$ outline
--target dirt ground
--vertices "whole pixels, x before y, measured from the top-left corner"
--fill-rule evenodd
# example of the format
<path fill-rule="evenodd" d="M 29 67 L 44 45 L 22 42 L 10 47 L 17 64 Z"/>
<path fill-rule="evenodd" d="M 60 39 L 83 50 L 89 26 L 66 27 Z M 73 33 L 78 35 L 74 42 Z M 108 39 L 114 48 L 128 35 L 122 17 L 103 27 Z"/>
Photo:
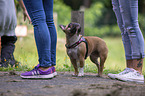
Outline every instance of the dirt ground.
<path fill-rule="evenodd" d="M 16 72 L 10 71 L 12 72 L 0 72 L 0 96 L 145 96 L 145 84 L 139 84 L 128 82 L 123 82 L 115 80 L 113 80 L 109 79 L 105 74 L 103 77 L 96 77 L 96 74 L 88 73 L 86 73 L 84 77 L 73 77 L 72 74 L 71 76 L 72 72 L 58 72 L 58 76 L 52 79 L 46 80 L 39 80 L 25 79 L 21 79 L 21 77 L 19 76 L 21 72 Z"/>

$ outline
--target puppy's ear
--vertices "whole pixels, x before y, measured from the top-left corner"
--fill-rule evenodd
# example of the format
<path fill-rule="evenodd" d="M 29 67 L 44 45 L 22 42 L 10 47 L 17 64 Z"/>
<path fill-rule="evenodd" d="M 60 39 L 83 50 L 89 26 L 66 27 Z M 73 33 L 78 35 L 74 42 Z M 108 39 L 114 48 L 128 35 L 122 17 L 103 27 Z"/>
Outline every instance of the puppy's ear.
<path fill-rule="evenodd" d="M 64 31 L 66 26 L 62 25 L 59 25 L 60 28 Z"/>
<path fill-rule="evenodd" d="M 75 33 L 79 34 L 81 32 L 81 28 L 79 23 L 70 23 L 72 24 L 71 29 L 71 33 Z"/>
<path fill-rule="evenodd" d="M 77 33 L 80 33 L 81 31 L 81 27 L 79 23 L 77 23 L 76 30 Z"/>

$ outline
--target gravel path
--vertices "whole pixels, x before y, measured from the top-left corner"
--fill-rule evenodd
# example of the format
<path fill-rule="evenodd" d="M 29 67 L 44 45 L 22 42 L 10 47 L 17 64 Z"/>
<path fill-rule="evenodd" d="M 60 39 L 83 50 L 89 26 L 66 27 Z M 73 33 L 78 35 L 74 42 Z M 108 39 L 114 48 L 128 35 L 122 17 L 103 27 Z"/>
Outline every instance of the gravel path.
<path fill-rule="evenodd" d="M 52 79 L 46 80 L 39 80 L 25 79 L 21 79 L 19 75 L 22 72 L 14 72 L 10 71 L 12 72 L 0 72 L 0 96 L 145 96 L 145 84 L 140 84 L 124 82 L 109 79 L 108 77 L 104 75 L 103 77 L 96 77 L 96 75 L 91 73 L 85 73 L 87 74 L 83 77 L 72 77 L 72 72 L 58 72 L 58 76 Z"/>

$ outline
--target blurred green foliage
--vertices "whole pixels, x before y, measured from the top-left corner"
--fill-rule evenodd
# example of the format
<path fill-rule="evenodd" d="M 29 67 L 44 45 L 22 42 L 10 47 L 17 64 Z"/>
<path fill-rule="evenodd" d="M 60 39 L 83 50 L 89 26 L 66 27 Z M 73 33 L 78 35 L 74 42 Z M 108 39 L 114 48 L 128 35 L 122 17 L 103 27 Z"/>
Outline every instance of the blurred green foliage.
<path fill-rule="evenodd" d="M 53 5 L 54 9 L 54 12 L 56 12 L 58 17 L 58 24 L 64 24 L 65 25 L 69 23 L 70 22 L 71 14 L 71 8 L 63 3 L 63 2 L 58 1 L 60 0 L 54 0 L 55 2 L 54 3 L 54 7 Z M 57 1 L 57 2 L 56 3 L 56 1 Z"/>
<path fill-rule="evenodd" d="M 145 15 L 143 14 L 139 14 L 139 18 L 138 21 L 139 19 L 139 24 L 143 34 L 145 37 Z"/>
<path fill-rule="evenodd" d="M 104 10 L 104 6 L 102 2 L 97 2 L 95 3 L 88 9 L 86 9 L 84 15 L 85 13 L 84 19 L 85 17 L 85 29 L 84 27 L 85 31 L 85 35 L 94 36 L 104 37 L 107 36 L 120 36 L 120 32 L 118 27 L 115 23 L 115 25 L 103 24 L 102 25 L 103 19 L 101 23 L 100 19 L 104 17 L 103 15 L 104 15 L 103 13 L 105 9 Z"/>
<path fill-rule="evenodd" d="M 84 11 L 84 20 L 85 24 L 84 25 L 84 29 L 85 35 L 96 36 L 100 37 L 111 36 L 121 36 L 121 33 L 117 24 L 116 18 L 114 13 L 112 9 L 111 1 L 109 0 L 92 0 L 92 2 L 93 2 L 89 8 L 85 8 Z M 64 1 L 65 0 L 54 0 L 54 12 L 56 12 L 58 17 L 57 20 L 57 27 L 58 27 L 59 24 L 63 24 L 65 25 L 71 22 L 71 11 L 72 11 L 71 7 L 65 4 Z M 22 14 L 21 9 L 17 1 L 18 0 L 15 0 L 17 11 L 18 20 L 18 24 L 23 24 L 27 25 L 28 23 L 27 21 L 26 24 L 23 20 L 23 18 Z M 139 21 L 140 27 L 142 31 L 142 32 L 145 36 L 145 17 L 141 12 L 139 15 Z M 64 34 L 63 32 L 62 32 L 59 33 L 58 34 L 63 36 Z M 57 28 L 58 29 L 58 33 L 60 31 L 60 28 Z"/>
<path fill-rule="evenodd" d="M 117 21 L 115 15 L 113 15 L 115 16 L 111 18 L 113 19 L 109 18 L 107 20 L 107 16 L 105 16 L 105 12 L 108 11 L 111 13 L 109 14 L 115 14 L 110 12 L 112 11 L 109 11 L 109 9 L 106 9 L 104 4 L 101 2 L 97 2 L 93 4 L 92 5 L 89 9 L 87 9 L 84 11 L 85 17 L 84 16 L 85 20 L 85 35 L 93 36 L 104 37 L 109 36 L 114 37 L 114 36 L 116 37 L 121 36 L 121 33 L 119 28 L 117 24 Z M 143 35 L 145 35 L 145 16 L 143 14 L 139 14 L 139 21 L 140 27 L 142 31 Z"/>

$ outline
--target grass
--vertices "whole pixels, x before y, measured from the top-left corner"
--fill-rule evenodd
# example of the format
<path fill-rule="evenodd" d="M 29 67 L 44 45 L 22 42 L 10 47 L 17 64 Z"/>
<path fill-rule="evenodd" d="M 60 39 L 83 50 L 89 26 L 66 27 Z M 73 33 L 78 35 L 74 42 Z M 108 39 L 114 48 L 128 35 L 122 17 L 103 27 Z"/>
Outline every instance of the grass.
<path fill-rule="evenodd" d="M 38 64 L 38 58 L 37 54 L 36 45 L 35 43 L 33 34 L 30 34 L 26 37 L 19 37 L 17 42 L 16 43 L 16 48 L 14 54 L 17 61 L 21 62 L 20 66 L 17 68 L 10 68 L 12 67 L 4 68 L 0 68 L 1 71 L 7 71 L 11 70 L 22 71 L 28 71 L 32 69 L 32 68 Z M 103 38 L 105 41 L 107 45 L 109 50 L 108 57 L 105 63 L 104 74 L 108 74 L 109 72 L 113 73 L 117 73 L 121 71 L 126 67 L 125 62 L 125 58 L 123 46 L 121 38 Z M 70 62 L 69 58 L 66 53 L 65 44 L 65 39 L 63 38 L 58 38 L 57 47 L 57 58 L 56 62 L 57 62 L 56 70 L 59 71 L 72 71 L 74 70 Z M 87 60 L 85 62 L 85 72 L 88 72 L 97 73 L 97 69 L 96 65 L 92 63 L 89 59 L 88 57 Z M 145 76 L 145 65 L 143 68 L 143 73 Z"/>

